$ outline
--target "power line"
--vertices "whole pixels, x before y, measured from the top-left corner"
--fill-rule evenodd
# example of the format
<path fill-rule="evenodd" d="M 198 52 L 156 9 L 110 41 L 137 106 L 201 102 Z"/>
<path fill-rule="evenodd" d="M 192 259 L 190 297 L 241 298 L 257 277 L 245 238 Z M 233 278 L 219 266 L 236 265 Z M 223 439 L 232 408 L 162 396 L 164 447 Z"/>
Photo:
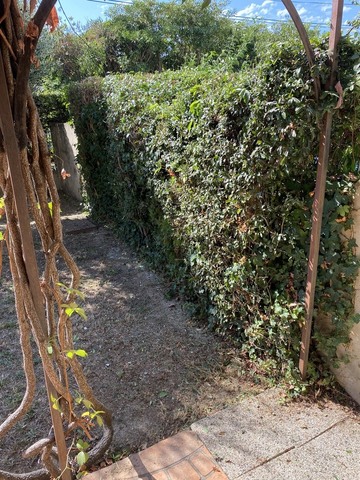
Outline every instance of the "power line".
<path fill-rule="evenodd" d="M 80 38 L 82 38 L 81 37 L 77 31 L 75 29 L 69 18 L 66 13 L 61 3 L 61 0 L 58 0 L 59 5 L 61 10 L 64 15 L 66 20 L 74 34 Z"/>
<path fill-rule="evenodd" d="M 332 6 L 332 3 L 327 2 L 311 1 L 294 0 L 293 3 L 296 4 L 296 3 L 301 4 L 312 4 L 321 5 Z M 352 6 L 357 7 L 360 5 L 355 5 L 352 3 L 344 3 L 344 6 Z M 272 2 L 283 3 L 282 0 L 271 0 Z"/>
<path fill-rule="evenodd" d="M 75 29 L 69 18 L 64 9 L 61 3 L 61 0 L 58 0 L 59 5 L 61 10 L 65 17 L 71 29 L 78 38 L 80 38 L 80 39 L 88 49 L 90 54 L 90 56 L 92 56 L 94 60 L 98 61 L 96 62 L 101 61 L 96 56 L 92 50 L 90 45 L 83 36 L 78 33 Z"/>
<path fill-rule="evenodd" d="M 87 0 L 87 1 L 95 3 L 100 3 L 104 5 L 108 5 L 106 4 L 113 5 L 123 5 L 121 4 L 127 5 L 131 5 L 133 2 L 130 0 L 129 1 L 125 0 L 118 0 L 120 1 L 112 0 Z"/>
<path fill-rule="evenodd" d="M 251 17 L 234 15 L 227 18 L 229 18 L 235 20 L 246 20 L 259 21 L 263 21 L 269 23 L 288 23 L 288 20 L 275 19 L 271 19 L 265 18 L 259 16 L 255 17 Z M 308 24 L 318 26 L 329 26 L 330 21 L 329 19 L 329 23 L 312 22 L 308 22 L 304 21 L 305 24 Z M 349 27 L 349 25 L 343 23 L 342 27 L 345 28 Z"/>
<path fill-rule="evenodd" d="M 279 23 L 287 23 L 288 20 L 265 18 L 258 16 L 254 17 L 238 16 L 237 14 L 227 17 L 233 20 L 240 20 L 261 21 L 272 24 Z M 131 0 L 87 0 L 87 1 L 96 3 L 118 5 L 123 5 L 121 4 L 130 5 L 133 3 Z M 305 4 L 322 5 L 331 6 L 332 4 L 328 2 L 314 1 L 310 1 L 294 0 L 293 3 L 301 4 Z M 329 19 L 329 23 L 313 22 L 304 22 L 313 26 L 328 27 L 330 22 L 330 21 Z M 360 5 L 355 5 L 352 3 L 344 3 L 344 6 L 350 6 L 359 7 Z M 271 0 L 272 2 L 283 3 L 282 0 Z M 349 25 L 343 23 L 342 28 L 349 28 Z"/>
<path fill-rule="evenodd" d="M 124 4 L 130 4 L 134 3 L 130 0 L 86 0 L 88 1 L 96 3 L 107 4 L 119 5 Z M 312 1 L 294 0 L 293 3 L 296 4 L 308 4 L 317 5 L 332 6 L 332 3 L 328 2 L 314 1 Z M 356 5 L 352 3 L 344 3 L 344 7 L 345 6 L 359 7 L 360 5 Z M 282 0 L 270 0 L 273 2 L 279 3 L 283 3 Z"/>

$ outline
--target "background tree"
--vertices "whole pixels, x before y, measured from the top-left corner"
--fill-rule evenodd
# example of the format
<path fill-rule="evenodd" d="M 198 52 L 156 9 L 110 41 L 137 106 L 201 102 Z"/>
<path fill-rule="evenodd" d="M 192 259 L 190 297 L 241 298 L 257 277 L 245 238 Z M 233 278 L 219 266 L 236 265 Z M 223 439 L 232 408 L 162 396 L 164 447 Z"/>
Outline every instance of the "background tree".
<path fill-rule="evenodd" d="M 79 465 L 82 469 L 100 459 L 110 443 L 112 437 L 111 414 L 94 395 L 87 382 L 77 357 L 86 356 L 86 352 L 74 346 L 71 319 L 72 315 L 86 315 L 76 301 L 82 295 L 79 291 L 79 271 L 63 242 L 60 214 L 60 204 L 53 177 L 47 143 L 28 82 L 31 64 L 37 63 L 35 51 L 39 36 L 46 22 L 50 25 L 50 30 L 54 30 L 58 22 L 55 7 L 56 0 L 24 1 L 20 10 L 17 0 L 7 0 L 1 3 L 0 22 L 0 188 L 2 193 L 0 215 L 6 215 L 6 230 L 3 236 L 7 246 L 13 282 L 26 384 L 25 394 L 19 406 L 0 426 L 0 437 L 7 435 L 15 424 L 33 407 L 37 381 L 34 371 L 34 356 L 40 356 L 44 372 L 54 432 L 29 447 L 23 455 L 27 458 L 40 456 L 43 465 L 42 469 L 23 475 L 0 471 L 0 480 L 21 478 L 30 479 L 62 478 L 69 480 Z M 104 431 L 101 440 L 91 446 L 84 442 L 83 436 L 91 438 L 90 432 L 95 420 Z M 38 264 L 29 220 L 34 222 L 41 244 L 42 259 Z M 60 258 L 68 271 L 59 272 L 57 266 Z"/>

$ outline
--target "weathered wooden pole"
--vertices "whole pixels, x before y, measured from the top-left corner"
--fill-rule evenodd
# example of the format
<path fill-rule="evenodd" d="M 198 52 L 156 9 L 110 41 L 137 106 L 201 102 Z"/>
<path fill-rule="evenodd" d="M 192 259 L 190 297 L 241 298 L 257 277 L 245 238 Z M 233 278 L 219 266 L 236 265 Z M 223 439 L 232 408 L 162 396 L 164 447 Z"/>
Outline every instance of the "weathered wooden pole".
<path fill-rule="evenodd" d="M 22 173 L 19 147 L 15 131 L 13 116 L 9 99 L 9 95 L 5 73 L 2 55 L 0 51 L 0 126 L 2 134 L 9 167 L 9 172 L 14 196 L 14 200 L 21 239 L 25 266 L 28 282 L 34 305 L 45 338 L 48 337 L 47 324 L 45 311 L 44 300 L 40 286 L 40 281 L 29 217 L 25 185 Z M 50 409 L 54 431 L 62 480 L 71 480 L 72 476 L 71 471 L 68 466 L 67 455 L 67 449 L 61 416 L 59 411 L 55 410 L 52 405 L 51 397 L 58 398 L 58 394 L 45 373 L 45 381 L 50 405 Z"/>
<path fill-rule="evenodd" d="M 300 352 L 299 368 L 303 381 L 306 377 L 312 327 L 312 322 L 313 316 L 319 254 L 326 181 L 331 143 L 331 132 L 333 111 L 325 112 L 322 123 L 319 140 L 319 151 L 316 182 L 312 214 L 312 227 L 310 241 L 310 247 L 308 261 L 308 268 L 305 299 L 306 318 L 302 330 L 302 336 Z M 336 72 L 338 64 L 338 45 L 341 33 L 341 28 L 343 9 L 343 0 L 333 0 L 329 42 L 329 49 L 330 69 L 328 81 L 323 88 L 320 84 L 319 76 L 314 77 L 314 88 L 315 98 L 318 102 L 321 91 L 328 91 L 334 89 L 336 81 Z M 314 51 L 311 45 L 305 28 L 296 9 L 291 0 L 282 0 L 290 15 L 297 29 L 304 46 L 310 68 L 314 66 L 315 58 Z"/>
<path fill-rule="evenodd" d="M 308 263 L 308 269 L 305 298 L 306 316 L 305 323 L 302 329 L 302 336 L 300 354 L 299 367 L 302 379 L 306 379 L 310 344 L 316 284 L 320 243 L 325 192 L 326 180 L 331 142 L 331 131 L 333 115 L 333 111 L 331 110 L 324 114 L 319 142 L 319 152 L 316 183 L 312 216 L 312 225 Z M 335 87 L 336 77 L 336 72 L 338 64 L 338 45 L 341 33 L 341 28 L 343 9 L 343 0 L 333 0 L 332 14 L 329 43 L 330 72 L 328 81 L 325 87 L 325 91 L 331 90 Z"/>

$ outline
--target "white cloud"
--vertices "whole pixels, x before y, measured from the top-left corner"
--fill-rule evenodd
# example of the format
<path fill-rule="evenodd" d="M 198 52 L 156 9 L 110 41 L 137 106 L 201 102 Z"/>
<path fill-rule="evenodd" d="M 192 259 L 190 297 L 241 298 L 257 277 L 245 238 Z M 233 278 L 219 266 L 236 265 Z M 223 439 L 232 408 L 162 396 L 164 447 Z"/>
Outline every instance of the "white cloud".
<path fill-rule="evenodd" d="M 269 13 L 270 9 L 268 8 L 263 8 L 269 6 L 273 6 L 274 2 L 273 0 L 266 0 L 259 4 L 252 3 L 245 8 L 235 13 L 235 16 L 248 17 L 254 17 L 260 14 L 265 15 Z"/>
<path fill-rule="evenodd" d="M 299 16 L 303 15 L 307 12 L 306 8 L 302 7 L 298 10 L 298 12 Z"/>
<path fill-rule="evenodd" d="M 100 14 L 102 18 L 105 18 L 106 16 L 106 14 L 108 10 L 108 6 L 102 5 L 101 7 L 100 5 L 101 14 Z"/>
<path fill-rule="evenodd" d="M 260 5 L 252 3 L 244 9 L 239 11 L 234 15 L 239 16 L 250 16 L 255 15 Z"/>
<path fill-rule="evenodd" d="M 326 17 L 318 15 L 308 15 L 304 17 L 303 20 L 305 23 L 318 24 L 325 25 L 329 24 L 330 19 L 328 18 L 330 17 Z"/>
<path fill-rule="evenodd" d="M 343 9 L 344 12 L 347 12 L 352 10 L 352 7 L 348 6 L 344 6 Z"/>
<path fill-rule="evenodd" d="M 325 5 L 327 6 L 322 6 L 321 9 L 322 12 L 327 12 L 332 10 L 332 5 Z"/>
<path fill-rule="evenodd" d="M 278 10 L 276 13 L 277 17 L 282 18 L 284 18 L 288 16 L 289 15 L 287 9 L 282 9 L 284 10 Z"/>

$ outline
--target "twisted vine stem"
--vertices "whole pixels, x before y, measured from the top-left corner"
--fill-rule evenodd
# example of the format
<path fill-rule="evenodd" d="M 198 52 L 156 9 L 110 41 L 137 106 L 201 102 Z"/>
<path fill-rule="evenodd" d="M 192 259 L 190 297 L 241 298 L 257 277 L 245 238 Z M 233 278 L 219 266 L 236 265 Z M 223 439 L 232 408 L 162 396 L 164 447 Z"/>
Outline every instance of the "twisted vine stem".
<path fill-rule="evenodd" d="M 73 303 L 80 278 L 77 266 L 64 244 L 60 216 L 60 203 L 52 172 L 47 142 L 32 95 L 28 87 L 28 78 L 31 62 L 35 61 L 35 49 L 38 38 L 47 18 L 57 0 L 44 0 L 39 3 L 32 20 L 26 21 L 24 13 L 20 11 L 16 0 L 3 1 L 4 11 L 0 17 L 0 49 L 6 80 L 4 87 L 8 94 L 18 146 L 19 158 L 12 158 L 6 146 L 4 124 L 0 130 L 0 193 L 4 196 L 6 223 L 5 239 L 13 282 L 26 384 L 25 394 L 18 408 L 0 424 L 0 438 L 8 435 L 11 429 L 20 421 L 33 405 L 36 388 L 31 337 L 35 340 L 45 375 L 56 392 L 62 412 L 61 417 L 65 439 L 69 442 L 81 425 L 86 431 L 91 425 L 85 425 L 80 413 L 75 413 L 74 398 L 70 385 L 75 381 L 81 394 L 93 406 L 94 410 L 102 412 L 103 436 L 89 453 L 88 466 L 100 460 L 112 441 L 112 427 L 111 414 L 95 396 L 76 357 L 68 358 L 66 352 L 74 349 L 71 320 L 61 305 Z M 32 292 L 27 269 L 21 226 L 17 213 L 16 192 L 11 178 L 9 162 L 20 162 L 30 217 L 33 221 L 41 241 L 42 252 L 42 273 L 38 279 L 41 289 L 46 321 L 45 331 Z M 27 448 L 24 457 L 40 456 L 43 468 L 29 473 L 17 474 L 0 470 L 0 480 L 38 480 L 63 477 L 54 447 L 56 442 L 55 437 L 45 437 Z M 57 263 L 58 258 L 63 259 L 68 270 L 67 274 L 71 279 L 66 294 L 61 287 Z M 24 2 L 24 6 L 33 14 L 34 2 Z M 48 354 L 51 343 L 52 353 Z"/>

